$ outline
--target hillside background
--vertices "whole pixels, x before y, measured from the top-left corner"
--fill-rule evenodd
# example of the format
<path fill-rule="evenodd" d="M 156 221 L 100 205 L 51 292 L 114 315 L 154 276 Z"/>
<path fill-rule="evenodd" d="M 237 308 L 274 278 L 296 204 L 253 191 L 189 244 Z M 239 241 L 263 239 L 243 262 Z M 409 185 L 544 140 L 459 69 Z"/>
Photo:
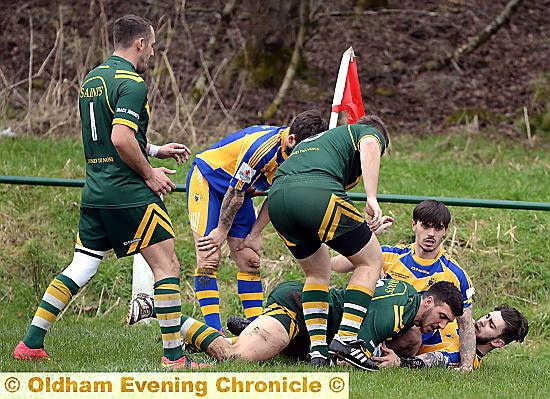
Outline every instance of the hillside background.
<path fill-rule="evenodd" d="M 153 141 L 182 140 L 192 145 L 205 143 L 247 124 L 262 122 L 285 124 L 299 111 L 316 107 L 329 115 L 335 81 L 342 52 L 352 45 L 357 55 L 362 92 L 367 111 L 381 115 L 394 132 L 420 134 L 445 133 L 459 126 L 467 125 L 486 134 L 505 135 L 523 140 L 527 137 L 523 107 L 527 109 L 534 144 L 546 145 L 550 136 L 550 66 L 550 24 L 548 0 L 451 0 L 441 1 L 343 0 L 327 1 L 269 0 L 191 1 L 169 0 L 127 2 L 100 0 L 55 1 L 36 0 L 5 2 L 0 20 L 5 39 L 0 42 L 0 128 L 5 134 L 28 135 L 79 135 L 77 94 L 82 77 L 112 52 L 111 35 L 113 20 L 126 13 L 136 13 L 153 21 L 157 34 L 158 47 L 152 66 L 146 75 L 153 112 L 151 135 Z M 269 108 L 277 94 L 289 66 L 295 74 L 277 109 Z M 474 43 L 479 43 L 463 53 L 457 52 L 462 46 Z M 493 25 L 498 27 L 485 37 L 479 34 Z"/>

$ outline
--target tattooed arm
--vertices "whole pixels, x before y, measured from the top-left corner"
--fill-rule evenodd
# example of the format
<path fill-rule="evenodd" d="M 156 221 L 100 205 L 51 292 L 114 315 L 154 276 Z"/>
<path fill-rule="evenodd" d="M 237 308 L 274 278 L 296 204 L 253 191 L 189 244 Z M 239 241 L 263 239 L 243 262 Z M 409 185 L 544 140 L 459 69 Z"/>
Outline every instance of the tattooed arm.
<path fill-rule="evenodd" d="M 245 192 L 243 191 L 237 190 L 233 187 L 229 187 L 222 202 L 219 217 L 218 226 L 210 232 L 207 236 L 199 238 L 197 242 L 197 248 L 202 251 L 208 251 L 206 258 L 218 250 L 223 242 L 226 238 L 234 220 L 236 214 L 243 204 Z"/>
<path fill-rule="evenodd" d="M 464 310 L 464 314 L 460 317 L 457 318 L 458 325 L 460 332 L 460 354 L 461 362 L 460 371 L 472 371 L 476 349 L 476 340 L 474 324 L 472 314 L 472 305 Z"/>

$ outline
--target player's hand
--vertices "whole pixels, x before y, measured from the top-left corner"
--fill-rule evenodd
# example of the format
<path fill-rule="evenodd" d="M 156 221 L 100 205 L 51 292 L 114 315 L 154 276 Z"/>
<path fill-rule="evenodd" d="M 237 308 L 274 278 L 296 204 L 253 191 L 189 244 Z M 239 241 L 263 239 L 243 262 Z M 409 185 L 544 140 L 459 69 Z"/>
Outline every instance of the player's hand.
<path fill-rule="evenodd" d="M 235 249 L 238 251 L 242 250 L 245 248 L 249 248 L 253 251 L 259 256 L 261 256 L 261 243 L 262 243 L 260 234 L 254 234 L 250 233 L 252 234 L 248 234 L 238 247 Z"/>
<path fill-rule="evenodd" d="M 207 252 L 205 257 L 208 257 L 215 253 L 221 246 L 227 237 L 227 234 L 223 232 L 217 228 L 214 228 L 207 236 L 201 237 L 197 240 L 197 246 L 198 250 L 202 251 Z"/>
<path fill-rule="evenodd" d="M 174 170 L 168 169 L 164 167 L 158 168 L 151 168 L 150 174 L 144 179 L 148 187 L 158 196 L 164 195 L 169 193 L 177 187 L 170 179 L 167 175 L 174 174 L 177 172 Z"/>
<path fill-rule="evenodd" d="M 371 217 L 367 223 L 371 231 L 376 231 L 380 226 L 382 219 L 383 214 L 381 209 L 376 198 L 374 197 L 367 197 L 366 210 L 367 214 Z"/>
<path fill-rule="evenodd" d="M 455 368 L 456 371 L 465 372 L 470 372 L 474 369 L 473 368 L 472 366 L 462 366 Z"/>
<path fill-rule="evenodd" d="M 382 343 L 381 347 L 382 351 L 382 356 L 375 356 L 371 358 L 374 361 L 379 362 L 378 366 L 381 368 L 398 367 L 402 364 L 400 359 L 393 350 L 386 347 L 385 343 Z"/>
<path fill-rule="evenodd" d="M 381 223 L 379 227 L 374 231 L 373 230 L 373 234 L 378 235 L 382 234 L 384 232 L 392 226 L 395 221 L 395 219 L 389 216 L 383 216 L 381 220 Z"/>
<path fill-rule="evenodd" d="M 164 145 L 160 147 L 159 151 L 155 157 L 161 159 L 174 158 L 178 165 L 185 161 L 189 159 L 191 152 L 188 147 L 182 144 L 176 143 L 170 143 Z"/>

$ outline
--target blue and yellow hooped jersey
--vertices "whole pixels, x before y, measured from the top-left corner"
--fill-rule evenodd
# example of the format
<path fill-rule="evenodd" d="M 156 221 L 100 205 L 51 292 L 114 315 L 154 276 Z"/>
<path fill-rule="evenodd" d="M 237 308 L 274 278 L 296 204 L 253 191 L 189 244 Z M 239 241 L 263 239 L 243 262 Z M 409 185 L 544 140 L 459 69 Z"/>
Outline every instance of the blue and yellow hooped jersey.
<path fill-rule="evenodd" d="M 475 290 L 470 279 L 465 270 L 460 267 L 457 262 L 446 253 L 441 246 L 439 253 L 435 259 L 423 259 L 414 254 L 414 243 L 409 245 L 387 246 L 382 246 L 382 250 L 384 259 L 384 272 L 387 278 L 392 278 L 406 282 L 412 285 L 419 293 L 428 290 L 430 286 L 439 281 L 447 281 L 452 283 L 461 291 L 464 302 L 464 308 L 471 306 L 473 302 L 473 296 Z"/>
<path fill-rule="evenodd" d="M 275 173 L 278 167 L 287 157 L 284 151 L 284 139 L 288 136 L 289 128 L 264 125 L 254 125 L 236 132 L 223 139 L 197 155 L 194 162 L 211 187 L 222 194 L 231 186 L 240 191 L 252 192 L 257 191 L 265 191 L 271 187 Z"/>
<path fill-rule="evenodd" d="M 423 342 L 418 354 L 422 354 L 430 352 L 442 352 L 445 358 L 447 367 L 457 367 L 461 364 L 459 330 L 457 320 L 447 324 L 447 325 L 444 329 L 428 334 L 423 334 Z M 474 369 L 479 368 L 484 355 L 477 350 L 473 365 Z"/>

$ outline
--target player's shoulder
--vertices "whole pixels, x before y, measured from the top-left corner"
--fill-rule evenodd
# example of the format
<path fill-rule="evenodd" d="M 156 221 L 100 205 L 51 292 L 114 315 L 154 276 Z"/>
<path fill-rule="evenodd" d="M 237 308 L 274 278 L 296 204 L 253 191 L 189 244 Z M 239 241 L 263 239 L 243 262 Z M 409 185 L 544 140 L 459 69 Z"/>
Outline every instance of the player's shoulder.
<path fill-rule="evenodd" d="M 468 274 L 465 269 L 461 266 L 460 265 L 457 260 L 450 255 L 447 251 L 443 251 L 443 252 L 439 259 L 441 263 L 451 270 L 452 272 L 458 276 L 462 276 L 463 275 L 467 277 L 468 277 Z"/>
<path fill-rule="evenodd" d="M 413 244 L 398 244 L 393 246 L 387 245 L 383 245 L 381 246 L 383 254 L 384 253 L 390 253 L 399 254 L 397 255 L 405 254 L 411 252 Z"/>

